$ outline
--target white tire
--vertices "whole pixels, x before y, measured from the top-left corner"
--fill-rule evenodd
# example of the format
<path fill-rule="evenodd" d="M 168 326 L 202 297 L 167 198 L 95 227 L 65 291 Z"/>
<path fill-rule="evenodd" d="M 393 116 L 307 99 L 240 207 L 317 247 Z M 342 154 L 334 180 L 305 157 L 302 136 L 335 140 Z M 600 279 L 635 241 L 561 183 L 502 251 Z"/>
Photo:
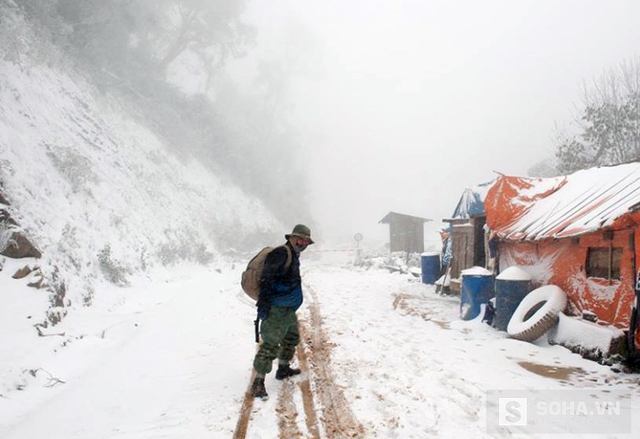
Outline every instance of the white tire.
<path fill-rule="evenodd" d="M 565 292 L 557 286 L 553 285 L 547 285 L 538 288 L 527 294 L 516 309 L 507 326 L 507 332 L 510 336 L 519 340 L 528 341 L 534 341 L 543 335 L 557 323 L 558 319 L 558 314 L 563 311 L 567 304 L 567 297 Z"/>

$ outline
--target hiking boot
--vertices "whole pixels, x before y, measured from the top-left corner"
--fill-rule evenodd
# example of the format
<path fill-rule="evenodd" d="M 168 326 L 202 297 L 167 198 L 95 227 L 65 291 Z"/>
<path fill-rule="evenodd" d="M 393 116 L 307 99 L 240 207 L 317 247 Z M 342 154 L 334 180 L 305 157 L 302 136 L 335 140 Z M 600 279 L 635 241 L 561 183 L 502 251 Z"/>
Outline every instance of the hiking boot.
<path fill-rule="evenodd" d="M 268 399 L 268 395 L 265 388 L 264 382 L 264 378 L 255 378 L 251 388 L 251 395 L 255 398 L 259 398 L 263 400 L 264 400 Z"/>
<path fill-rule="evenodd" d="M 287 365 L 279 365 L 279 366 L 276 372 L 275 378 L 278 380 L 282 380 L 292 376 L 299 375 L 301 372 L 301 370 L 297 368 L 291 368 L 289 364 L 285 364 Z"/>

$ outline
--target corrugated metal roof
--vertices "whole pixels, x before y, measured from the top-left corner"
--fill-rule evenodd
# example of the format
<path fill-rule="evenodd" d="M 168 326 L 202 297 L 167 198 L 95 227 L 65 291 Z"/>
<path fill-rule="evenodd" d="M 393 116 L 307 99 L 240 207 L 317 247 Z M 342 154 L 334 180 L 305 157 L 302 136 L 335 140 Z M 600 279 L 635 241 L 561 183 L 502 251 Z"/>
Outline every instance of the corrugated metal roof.
<path fill-rule="evenodd" d="M 568 176 L 546 179 L 501 176 L 497 180 L 489 191 L 485 200 L 485 208 L 487 215 L 487 225 L 502 239 L 535 241 L 552 238 L 564 238 L 581 235 L 611 226 L 622 217 L 631 213 L 631 209 L 640 203 L 640 162 L 621 165 L 582 170 Z"/>

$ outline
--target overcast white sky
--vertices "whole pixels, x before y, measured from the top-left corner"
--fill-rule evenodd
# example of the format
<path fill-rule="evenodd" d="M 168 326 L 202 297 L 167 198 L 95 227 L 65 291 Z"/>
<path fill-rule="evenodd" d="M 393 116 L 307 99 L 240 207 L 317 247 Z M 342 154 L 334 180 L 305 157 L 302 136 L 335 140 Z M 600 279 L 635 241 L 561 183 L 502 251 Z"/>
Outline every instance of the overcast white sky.
<path fill-rule="evenodd" d="M 553 154 L 555 126 L 570 123 L 582 98 L 581 86 L 640 53 L 640 1 L 570 0 L 554 1 L 470 0 L 446 1 L 404 0 L 251 0 L 246 20 L 259 28 L 259 47 L 250 57 L 283 56 L 298 63 L 293 83 L 295 110 L 312 185 L 312 205 L 319 222 L 317 231 L 327 237 L 337 234 L 349 238 L 359 231 L 372 240 L 386 236 L 388 227 L 377 223 L 390 210 L 433 219 L 426 232 L 442 227 L 442 218 L 450 216 L 463 189 L 493 179 L 493 170 L 508 174 L 525 174 L 533 164 Z"/>

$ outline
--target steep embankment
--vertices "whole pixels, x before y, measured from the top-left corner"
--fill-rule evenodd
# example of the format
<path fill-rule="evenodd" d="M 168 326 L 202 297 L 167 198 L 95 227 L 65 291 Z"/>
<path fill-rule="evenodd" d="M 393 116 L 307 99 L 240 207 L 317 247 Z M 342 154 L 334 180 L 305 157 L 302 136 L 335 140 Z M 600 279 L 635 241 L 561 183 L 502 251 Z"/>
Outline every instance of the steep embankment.
<path fill-rule="evenodd" d="M 192 157 L 179 157 L 149 129 L 125 112 L 117 100 L 98 91 L 90 81 L 71 68 L 64 55 L 40 37 L 31 25 L 12 8 L 4 6 L 0 8 L 0 36 L 12 39 L 11 47 L 0 62 L 0 186 L 9 205 L 1 205 L 18 224 L 22 231 L 42 254 L 42 259 L 37 261 L 48 281 L 64 285 L 63 299 L 59 298 L 57 305 L 74 306 L 91 300 L 95 283 L 102 280 L 125 285 L 129 274 L 149 268 L 184 261 L 207 263 L 218 257 L 221 251 L 237 245 L 237 237 L 268 233 L 272 230 L 283 230 L 261 202 L 222 180 Z"/>

